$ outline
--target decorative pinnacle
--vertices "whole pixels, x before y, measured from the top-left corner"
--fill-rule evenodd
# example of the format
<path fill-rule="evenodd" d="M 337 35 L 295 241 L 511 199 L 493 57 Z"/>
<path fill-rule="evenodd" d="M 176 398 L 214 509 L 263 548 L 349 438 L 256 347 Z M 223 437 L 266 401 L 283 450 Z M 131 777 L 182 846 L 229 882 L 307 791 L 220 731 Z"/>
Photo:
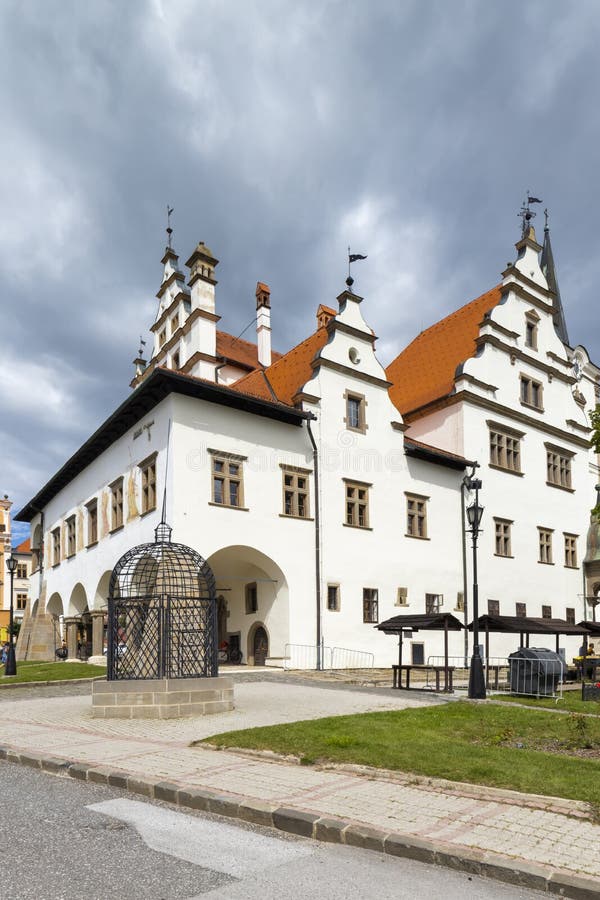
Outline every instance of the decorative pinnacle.
<path fill-rule="evenodd" d="M 174 208 L 171 208 L 167 203 L 167 226 L 166 230 L 168 237 L 168 248 L 172 250 L 172 237 L 173 229 L 171 228 L 170 221 L 171 214 L 174 212 Z"/>

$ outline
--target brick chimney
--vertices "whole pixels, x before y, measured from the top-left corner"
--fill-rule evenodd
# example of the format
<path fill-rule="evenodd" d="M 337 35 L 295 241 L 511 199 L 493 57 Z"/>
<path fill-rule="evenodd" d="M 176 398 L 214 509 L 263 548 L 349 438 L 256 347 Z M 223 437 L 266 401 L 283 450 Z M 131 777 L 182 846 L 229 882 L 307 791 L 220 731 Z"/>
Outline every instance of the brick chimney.
<path fill-rule="evenodd" d="M 265 284 L 258 281 L 256 289 L 257 330 L 258 363 L 265 368 L 271 365 L 271 333 L 270 288 Z"/>

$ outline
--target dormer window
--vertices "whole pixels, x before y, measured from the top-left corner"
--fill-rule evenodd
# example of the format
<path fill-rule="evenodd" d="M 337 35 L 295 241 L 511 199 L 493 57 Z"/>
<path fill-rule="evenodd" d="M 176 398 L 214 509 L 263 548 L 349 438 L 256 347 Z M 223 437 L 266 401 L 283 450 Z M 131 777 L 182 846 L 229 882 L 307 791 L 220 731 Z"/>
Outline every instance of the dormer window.
<path fill-rule="evenodd" d="M 533 310 L 525 314 L 525 346 L 534 350 L 538 350 L 538 331 L 539 315 Z"/>

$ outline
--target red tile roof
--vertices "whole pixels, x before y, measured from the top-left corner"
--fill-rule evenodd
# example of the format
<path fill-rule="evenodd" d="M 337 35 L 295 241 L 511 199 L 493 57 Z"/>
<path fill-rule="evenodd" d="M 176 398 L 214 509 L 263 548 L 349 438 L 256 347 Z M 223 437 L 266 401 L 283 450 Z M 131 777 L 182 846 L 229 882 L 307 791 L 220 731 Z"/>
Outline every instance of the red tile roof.
<path fill-rule="evenodd" d="M 326 327 L 321 327 L 306 339 L 281 357 L 264 370 L 257 369 L 235 382 L 232 387 L 244 393 L 248 393 L 261 399 L 272 400 L 276 399 L 292 406 L 294 397 L 305 383 L 312 377 L 313 372 L 311 362 L 319 351 L 327 343 L 328 335 Z"/>
<path fill-rule="evenodd" d="M 447 396 L 452 392 L 457 366 L 475 354 L 475 341 L 479 334 L 479 326 L 486 312 L 497 305 L 501 297 L 501 286 L 498 285 L 422 332 L 392 362 L 386 370 L 387 379 L 392 383 L 389 393 L 393 403 L 402 414 L 406 414 L 436 400 Z"/>
<path fill-rule="evenodd" d="M 30 538 L 27 539 L 20 543 L 14 550 L 15 553 L 30 553 L 31 551 Z"/>
<path fill-rule="evenodd" d="M 223 357 L 229 362 L 233 364 L 249 370 L 255 369 L 259 366 L 258 359 L 258 352 L 256 344 L 241 338 L 237 338 L 230 334 L 218 330 L 216 340 L 216 355 Z M 280 358 L 282 354 L 272 350 L 272 360 L 274 361 Z"/>

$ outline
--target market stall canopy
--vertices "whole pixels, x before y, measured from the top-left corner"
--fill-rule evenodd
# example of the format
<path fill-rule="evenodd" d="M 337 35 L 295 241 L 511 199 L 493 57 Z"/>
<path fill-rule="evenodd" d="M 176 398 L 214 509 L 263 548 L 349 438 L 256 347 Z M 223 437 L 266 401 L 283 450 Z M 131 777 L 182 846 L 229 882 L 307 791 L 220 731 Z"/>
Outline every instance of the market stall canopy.
<path fill-rule="evenodd" d="M 480 631 L 507 633 L 551 635 L 585 635 L 590 633 L 589 623 L 575 625 L 561 619 L 483 615 L 478 620 Z M 474 626 L 472 621 L 467 628 L 472 631 Z"/>
<path fill-rule="evenodd" d="M 375 626 L 375 628 L 387 634 L 398 634 L 403 631 L 434 630 L 449 630 L 456 631 L 461 630 L 465 627 L 456 617 L 449 613 L 437 613 L 433 614 L 406 614 L 396 616 L 382 622 Z"/>
<path fill-rule="evenodd" d="M 600 636 L 600 622 L 584 621 L 578 623 L 580 627 L 584 628 L 591 634 L 596 636 Z"/>

